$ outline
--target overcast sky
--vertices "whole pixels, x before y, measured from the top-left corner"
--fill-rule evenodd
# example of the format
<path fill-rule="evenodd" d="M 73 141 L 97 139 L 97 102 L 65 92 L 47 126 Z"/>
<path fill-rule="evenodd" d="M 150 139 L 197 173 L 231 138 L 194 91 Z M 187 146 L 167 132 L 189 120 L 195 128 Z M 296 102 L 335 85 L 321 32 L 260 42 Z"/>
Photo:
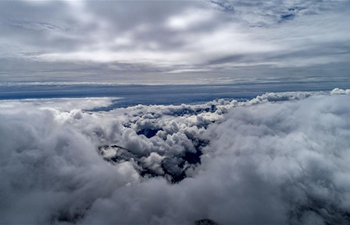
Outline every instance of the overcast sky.
<path fill-rule="evenodd" d="M 305 0 L 265 0 L 245 1 L 241 0 L 157 1 L 54 1 L 16 0 L 18 1 L 0 1 L 0 82 L 28 81 L 45 82 L 97 82 L 130 83 L 232 83 L 242 81 L 281 81 L 289 79 L 300 81 L 342 81 L 348 77 L 350 69 L 350 1 L 344 0 L 323 1 Z"/>

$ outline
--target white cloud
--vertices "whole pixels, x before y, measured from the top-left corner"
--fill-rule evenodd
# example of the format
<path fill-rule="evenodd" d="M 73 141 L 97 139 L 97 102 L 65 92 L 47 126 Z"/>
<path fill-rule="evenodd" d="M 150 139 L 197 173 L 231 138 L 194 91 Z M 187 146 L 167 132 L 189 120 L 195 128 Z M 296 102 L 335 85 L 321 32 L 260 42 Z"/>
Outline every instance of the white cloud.
<path fill-rule="evenodd" d="M 18 107 L 26 107 L 31 108 L 35 107 L 44 109 L 46 108 L 50 109 L 51 108 L 56 109 L 62 111 L 70 111 L 76 109 L 87 110 L 91 110 L 95 108 L 107 107 L 113 103 L 111 102 L 118 100 L 118 98 L 111 98 L 105 97 L 103 98 L 58 98 L 36 99 L 12 100 L 0 100 L 1 104 L 0 109 L 12 110 Z"/>
<path fill-rule="evenodd" d="M 189 9 L 184 12 L 183 11 L 180 15 L 176 15 L 169 18 L 166 22 L 166 26 L 167 26 L 172 29 L 181 30 L 185 30 L 190 28 L 194 28 L 194 27 L 206 22 L 212 20 L 214 16 L 212 12 L 211 11 L 195 9 Z"/>
<path fill-rule="evenodd" d="M 331 92 L 310 92 L 268 93 L 246 102 L 220 100 L 198 105 L 138 106 L 116 109 L 106 112 L 87 112 L 76 109 L 69 111 L 60 111 L 61 99 L 56 104 L 39 100 L 13 104 L 10 108 L 0 107 L 0 168 L 1 184 L 0 222 L 8 224 L 28 223 L 103 224 L 119 223 L 166 224 L 193 224 L 196 220 L 209 218 L 220 224 L 240 223 L 311 224 L 316 223 L 347 224 L 349 209 L 349 151 L 350 129 L 349 125 L 350 107 L 349 90 L 335 89 Z M 81 104 L 85 108 L 94 108 L 97 102 L 108 103 L 94 99 L 91 107 Z M 175 185 L 168 182 L 176 178 L 179 182 Z M 200 165 L 196 160 L 202 160 Z"/>
<path fill-rule="evenodd" d="M 117 37 L 114 41 L 116 45 L 125 46 L 131 45 L 133 42 L 131 38 L 125 37 Z"/>

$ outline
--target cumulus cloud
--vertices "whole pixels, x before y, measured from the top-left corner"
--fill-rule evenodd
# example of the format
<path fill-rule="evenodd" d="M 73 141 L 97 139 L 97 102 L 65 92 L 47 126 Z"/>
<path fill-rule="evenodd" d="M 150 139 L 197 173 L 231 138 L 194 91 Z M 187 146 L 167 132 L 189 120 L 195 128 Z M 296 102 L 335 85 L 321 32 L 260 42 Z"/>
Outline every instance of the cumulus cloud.
<path fill-rule="evenodd" d="M 90 111 L 79 109 L 79 104 L 75 109 L 55 107 L 52 103 L 27 101 L 7 107 L 0 107 L 0 132 L 1 142 L 0 161 L 1 189 L 0 222 L 6 224 L 30 223 L 77 224 L 193 224 L 197 221 L 209 219 L 219 224 L 347 224 L 349 219 L 349 174 L 350 107 L 349 90 L 335 89 L 331 92 L 310 92 L 268 93 L 246 102 L 221 100 L 195 105 L 158 105 L 148 106 L 140 105 L 108 111 Z M 82 106 L 86 109 L 95 108 L 95 99 L 91 107 Z M 58 101 L 58 106 L 64 103 Z"/>

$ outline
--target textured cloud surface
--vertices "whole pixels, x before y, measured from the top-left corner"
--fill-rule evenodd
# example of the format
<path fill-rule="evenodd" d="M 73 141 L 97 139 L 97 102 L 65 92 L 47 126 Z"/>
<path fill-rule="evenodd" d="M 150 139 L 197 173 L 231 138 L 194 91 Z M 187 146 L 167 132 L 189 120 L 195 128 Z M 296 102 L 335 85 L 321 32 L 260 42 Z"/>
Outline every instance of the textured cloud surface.
<path fill-rule="evenodd" d="M 0 1 L 0 59 L 1 73 L 0 82 L 28 81 L 33 82 L 93 82 L 138 83 L 195 83 L 232 82 L 236 79 L 264 78 L 269 81 L 285 77 L 304 80 L 309 78 L 313 81 L 327 80 L 332 81 L 348 76 L 349 68 L 350 32 L 347 28 L 350 14 L 350 6 L 347 0 L 314 1 L 264 0 L 245 1 L 239 0 L 161 1 L 49 1 Z"/>
<path fill-rule="evenodd" d="M 62 106 L 62 101 L 55 104 L 42 101 L 34 104 L 28 101 L 24 103 L 6 101 L 6 107 L 0 107 L 0 199 L 0 223 L 9 224 L 191 224 L 198 220 L 208 218 L 220 224 L 347 224 L 350 218 L 350 166 L 350 105 L 349 90 L 334 89 L 331 93 L 269 93 L 246 102 L 218 100 L 199 105 L 137 106 L 104 111 L 89 111 Z M 108 100 L 91 99 L 92 107 L 99 103 L 106 105 Z M 84 104 L 80 107 L 91 109 Z"/>

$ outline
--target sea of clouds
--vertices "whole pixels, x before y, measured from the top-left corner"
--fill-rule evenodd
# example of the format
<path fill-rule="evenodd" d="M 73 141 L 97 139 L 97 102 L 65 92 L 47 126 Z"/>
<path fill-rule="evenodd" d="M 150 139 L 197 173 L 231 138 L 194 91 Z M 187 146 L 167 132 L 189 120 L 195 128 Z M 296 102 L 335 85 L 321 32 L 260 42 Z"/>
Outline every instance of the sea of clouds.
<path fill-rule="evenodd" d="M 350 90 L 335 89 L 330 92 L 300 92 L 268 93 L 247 101 L 219 100 L 193 105 L 139 105 L 99 112 L 96 108 L 109 106 L 115 99 L 110 98 L 13 100 L 0 101 L 0 224 L 193 224 L 197 221 L 207 218 L 221 224 L 349 224 L 350 217 Z"/>

